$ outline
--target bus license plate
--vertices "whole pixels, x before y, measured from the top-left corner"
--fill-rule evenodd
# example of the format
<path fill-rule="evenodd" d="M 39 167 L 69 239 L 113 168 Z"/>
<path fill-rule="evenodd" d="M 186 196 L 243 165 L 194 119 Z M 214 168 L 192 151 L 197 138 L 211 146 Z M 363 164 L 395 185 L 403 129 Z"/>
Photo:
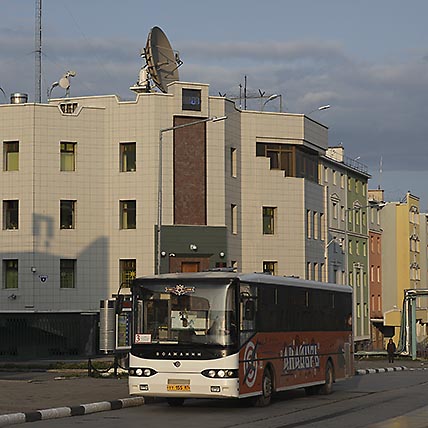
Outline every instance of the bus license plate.
<path fill-rule="evenodd" d="M 168 384 L 167 387 L 167 391 L 185 391 L 189 392 L 190 390 L 190 385 L 184 385 L 172 384 Z"/>

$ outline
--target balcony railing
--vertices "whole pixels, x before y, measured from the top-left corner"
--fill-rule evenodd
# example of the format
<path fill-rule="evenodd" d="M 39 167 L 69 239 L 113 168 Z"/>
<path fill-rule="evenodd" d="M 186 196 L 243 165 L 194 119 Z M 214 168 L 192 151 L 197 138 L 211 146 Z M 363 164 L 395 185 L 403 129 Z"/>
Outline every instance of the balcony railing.
<path fill-rule="evenodd" d="M 368 174 L 368 166 L 362 163 L 357 160 L 344 155 L 340 155 L 330 156 L 327 152 L 326 156 L 338 162 L 340 162 L 349 167 L 365 174 Z"/>

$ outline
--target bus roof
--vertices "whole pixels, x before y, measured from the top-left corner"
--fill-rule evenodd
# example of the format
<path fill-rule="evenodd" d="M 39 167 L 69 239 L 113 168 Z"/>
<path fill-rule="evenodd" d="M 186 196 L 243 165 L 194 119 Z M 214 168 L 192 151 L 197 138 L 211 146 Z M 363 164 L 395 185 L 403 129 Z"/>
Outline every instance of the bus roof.
<path fill-rule="evenodd" d="M 187 279 L 190 280 L 201 280 L 218 279 L 231 280 L 236 279 L 241 282 L 259 284 L 268 284 L 282 286 L 286 286 L 301 287 L 317 289 L 326 289 L 338 292 L 352 293 L 352 288 L 348 285 L 343 285 L 307 280 L 295 277 L 279 276 L 275 276 L 263 273 L 240 273 L 228 271 L 204 271 L 206 272 L 186 273 L 172 273 L 140 277 L 135 279 L 135 282 L 160 280 L 163 281 L 170 281 Z"/>

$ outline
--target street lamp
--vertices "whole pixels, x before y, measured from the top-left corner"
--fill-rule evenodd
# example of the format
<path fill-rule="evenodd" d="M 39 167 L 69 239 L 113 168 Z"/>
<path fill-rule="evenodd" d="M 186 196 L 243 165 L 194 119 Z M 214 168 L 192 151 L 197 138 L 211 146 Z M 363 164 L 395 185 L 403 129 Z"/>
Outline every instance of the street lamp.
<path fill-rule="evenodd" d="M 319 111 L 326 110 L 331 108 L 331 105 L 327 104 L 329 105 L 324 105 L 317 108 L 305 114 L 307 116 L 311 114 L 312 113 Z"/>
<path fill-rule="evenodd" d="M 165 128 L 159 130 L 159 138 L 158 181 L 158 199 L 157 220 L 156 239 L 157 251 L 156 264 L 157 270 L 157 274 L 160 274 L 161 260 L 161 237 L 162 215 L 162 171 L 163 161 L 162 163 L 163 155 L 163 134 L 167 132 L 182 128 L 207 122 L 216 122 L 226 120 L 227 116 L 218 117 L 214 116 L 192 122 Z"/>
<path fill-rule="evenodd" d="M 269 96 L 267 100 L 263 103 L 261 110 L 262 111 L 264 111 L 264 109 L 267 103 L 278 98 L 280 98 L 280 112 L 282 112 L 282 95 L 280 94 L 274 94 L 270 96 Z"/>
<path fill-rule="evenodd" d="M 336 243 L 337 243 L 341 248 L 343 244 L 343 240 L 342 238 L 338 238 L 335 236 L 326 244 L 325 249 L 324 258 L 327 259 L 328 253 L 328 248 L 331 244 Z"/>

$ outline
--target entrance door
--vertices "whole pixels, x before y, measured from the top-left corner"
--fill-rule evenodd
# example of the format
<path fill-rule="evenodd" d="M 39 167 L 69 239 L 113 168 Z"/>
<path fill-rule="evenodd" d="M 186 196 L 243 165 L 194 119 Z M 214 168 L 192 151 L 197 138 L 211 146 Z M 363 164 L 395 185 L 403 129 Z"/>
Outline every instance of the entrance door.
<path fill-rule="evenodd" d="M 198 262 L 182 262 L 181 265 L 181 272 L 199 272 L 200 270 L 200 263 Z"/>

